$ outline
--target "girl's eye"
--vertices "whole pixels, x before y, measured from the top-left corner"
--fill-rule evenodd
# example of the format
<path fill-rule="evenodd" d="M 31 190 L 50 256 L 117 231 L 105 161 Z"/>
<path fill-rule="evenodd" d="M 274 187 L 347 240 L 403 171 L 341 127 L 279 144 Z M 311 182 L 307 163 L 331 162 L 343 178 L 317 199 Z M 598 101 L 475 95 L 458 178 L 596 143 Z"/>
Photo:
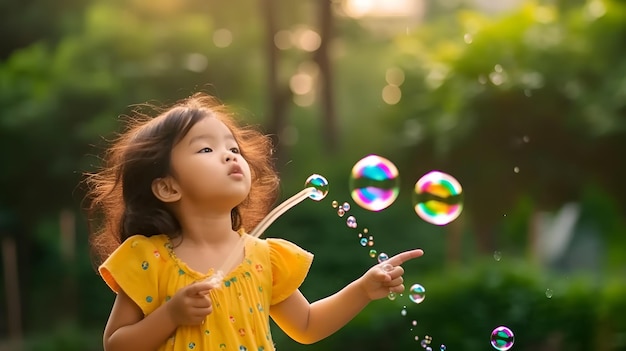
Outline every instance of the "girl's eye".
<path fill-rule="evenodd" d="M 201 153 L 208 153 L 214 151 L 211 148 L 207 147 L 203 148 L 198 152 Z"/>
<path fill-rule="evenodd" d="M 236 148 L 231 148 L 230 151 L 236 154 L 239 154 L 240 152 L 239 148 L 238 148 L 234 147 Z"/>

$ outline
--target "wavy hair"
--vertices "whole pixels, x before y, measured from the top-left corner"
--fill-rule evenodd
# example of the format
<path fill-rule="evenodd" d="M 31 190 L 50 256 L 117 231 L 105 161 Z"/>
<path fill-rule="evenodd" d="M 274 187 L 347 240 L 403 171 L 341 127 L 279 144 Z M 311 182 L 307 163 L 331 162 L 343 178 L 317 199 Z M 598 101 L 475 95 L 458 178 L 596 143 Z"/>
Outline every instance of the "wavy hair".
<path fill-rule="evenodd" d="M 180 235 L 180 223 L 166 206 L 153 195 L 151 188 L 152 180 L 169 175 L 171 150 L 189 131 L 199 121 L 208 117 L 218 118 L 230 129 L 240 148 L 242 155 L 250 165 L 252 180 L 250 192 L 245 200 L 231 211 L 232 230 L 251 230 L 268 213 L 278 197 L 279 178 L 273 164 L 271 139 L 252 127 L 239 124 L 233 115 L 215 97 L 202 93 L 198 93 L 163 110 L 150 105 L 158 114 L 155 118 L 135 110 L 127 121 L 126 128 L 114 139 L 105 153 L 102 167 L 95 172 L 86 174 L 87 192 L 85 198 L 91 249 L 94 264 L 98 265 L 127 238 L 136 234 L 147 236 L 165 234 L 172 238 Z"/>

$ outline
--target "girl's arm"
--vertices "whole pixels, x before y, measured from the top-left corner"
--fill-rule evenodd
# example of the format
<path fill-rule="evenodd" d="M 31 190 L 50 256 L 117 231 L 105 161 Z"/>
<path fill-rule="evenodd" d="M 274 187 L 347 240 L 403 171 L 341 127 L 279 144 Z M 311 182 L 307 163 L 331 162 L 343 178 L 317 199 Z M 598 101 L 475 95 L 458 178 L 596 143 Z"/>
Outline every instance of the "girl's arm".
<path fill-rule="evenodd" d="M 397 255 L 382 263 L 394 266 L 393 270 L 386 272 L 381 269 L 381 264 L 374 266 L 361 277 L 335 294 L 311 304 L 307 300 L 298 289 L 292 295 L 283 301 L 271 307 L 271 316 L 283 331 L 296 341 L 306 344 L 310 344 L 325 338 L 340 329 L 359 313 L 370 301 L 386 297 L 390 291 L 401 293 L 404 289 L 402 275 L 405 271 L 399 265 L 410 259 L 419 257 L 423 254 L 423 250 L 412 250 Z"/>
<path fill-rule="evenodd" d="M 117 295 L 104 332 L 103 343 L 105 351 L 153 351 L 165 344 L 167 340 L 175 331 L 179 325 L 199 325 L 212 311 L 212 304 L 208 294 L 209 290 L 213 287 L 211 283 L 195 283 L 181 289 L 167 302 L 157 308 L 151 313 L 144 317 L 143 313 L 137 304 L 126 294 L 120 290 Z"/>
<path fill-rule="evenodd" d="M 166 342 L 167 338 L 174 332 L 177 327 L 174 323 L 168 312 L 165 304 L 158 307 L 155 311 L 144 318 L 143 313 L 139 307 L 121 290 L 117 295 L 104 332 L 103 342 L 105 351 L 144 350 L 155 350 Z"/>

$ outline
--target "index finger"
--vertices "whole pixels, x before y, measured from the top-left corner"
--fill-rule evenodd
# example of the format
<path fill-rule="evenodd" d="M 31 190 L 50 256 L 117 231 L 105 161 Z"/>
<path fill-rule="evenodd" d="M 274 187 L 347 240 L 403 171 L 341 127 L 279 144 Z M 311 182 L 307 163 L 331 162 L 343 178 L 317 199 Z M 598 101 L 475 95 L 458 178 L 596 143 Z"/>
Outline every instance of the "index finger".
<path fill-rule="evenodd" d="M 420 257 L 424 254 L 423 250 L 419 249 L 416 249 L 412 250 L 406 251 L 395 255 L 384 262 L 387 263 L 394 265 L 392 266 L 396 266 L 400 265 L 409 260 Z"/>

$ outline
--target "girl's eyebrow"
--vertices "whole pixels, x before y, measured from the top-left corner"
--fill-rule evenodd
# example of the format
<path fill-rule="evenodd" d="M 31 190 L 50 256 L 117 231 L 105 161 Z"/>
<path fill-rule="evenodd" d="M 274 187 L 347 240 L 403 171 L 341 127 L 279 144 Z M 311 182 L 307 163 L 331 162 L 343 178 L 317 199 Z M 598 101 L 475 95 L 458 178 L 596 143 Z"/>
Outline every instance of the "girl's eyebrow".
<path fill-rule="evenodd" d="M 216 135 L 206 134 L 202 134 L 195 136 L 190 139 L 189 144 L 190 145 L 195 142 L 199 140 L 207 139 L 212 141 L 216 139 Z M 235 139 L 233 135 L 231 134 L 227 134 L 222 137 L 226 140 L 230 140 L 234 141 Z"/>

